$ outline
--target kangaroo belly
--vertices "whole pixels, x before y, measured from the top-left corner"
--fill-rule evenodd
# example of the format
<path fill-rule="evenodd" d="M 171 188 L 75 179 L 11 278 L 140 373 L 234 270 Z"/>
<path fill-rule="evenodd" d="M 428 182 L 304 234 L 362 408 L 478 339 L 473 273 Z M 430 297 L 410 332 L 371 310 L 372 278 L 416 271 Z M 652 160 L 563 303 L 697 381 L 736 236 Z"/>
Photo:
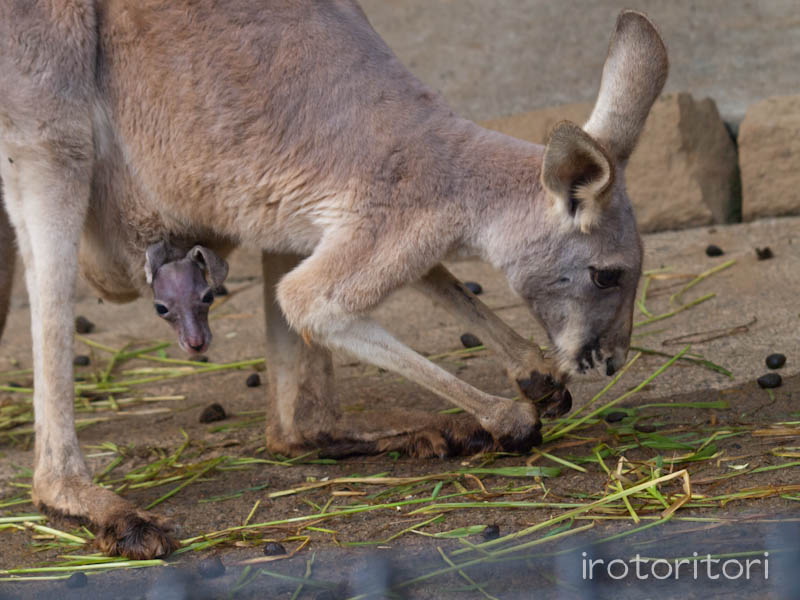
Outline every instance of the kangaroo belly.
<path fill-rule="evenodd" d="M 113 250 L 89 233 L 84 232 L 79 253 L 79 263 L 82 276 L 102 299 L 117 303 L 129 302 L 139 297 L 140 293 L 139 289 L 132 280 L 127 264 L 123 260 L 115 259 Z"/>

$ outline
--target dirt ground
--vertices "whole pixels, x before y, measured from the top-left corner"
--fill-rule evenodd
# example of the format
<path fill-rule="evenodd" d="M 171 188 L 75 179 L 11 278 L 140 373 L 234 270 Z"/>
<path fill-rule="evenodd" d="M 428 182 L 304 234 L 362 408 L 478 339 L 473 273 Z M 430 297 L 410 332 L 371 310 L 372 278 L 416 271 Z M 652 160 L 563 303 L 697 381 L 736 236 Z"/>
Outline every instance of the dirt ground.
<path fill-rule="evenodd" d="M 113 411 L 102 397 L 85 401 L 78 419 L 105 419 L 83 427 L 79 437 L 93 469 L 109 483 L 175 452 L 189 439 L 177 465 L 188 468 L 214 458 L 273 460 L 247 464 L 226 463 L 201 475 L 154 509 L 174 521 L 178 538 L 184 540 L 244 524 L 284 522 L 239 534 L 212 548 L 174 555 L 165 567 L 91 574 L 86 588 L 69 589 L 63 581 L 11 583 L 0 580 L 0 597 L 147 597 L 292 597 L 299 583 L 310 567 L 311 579 L 295 598 L 392 597 L 422 598 L 479 597 L 513 598 L 546 597 L 638 598 L 651 593 L 653 582 L 581 579 L 582 552 L 600 551 L 606 557 L 626 556 L 639 549 L 647 556 L 723 555 L 774 551 L 769 579 L 658 583 L 661 595 L 704 596 L 788 597 L 797 572 L 787 566 L 799 536 L 781 537 L 800 521 L 800 451 L 800 380 L 796 358 L 798 308 L 783 296 L 797 289 L 795 276 L 786 289 L 748 299 L 740 292 L 752 284 L 767 289 L 798 271 L 797 218 L 741 226 L 648 236 L 646 269 L 669 267 L 678 277 L 652 280 L 646 305 L 654 315 L 669 312 L 669 296 L 697 274 L 733 258 L 738 262 L 687 291 L 687 302 L 712 292 L 717 296 L 667 319 L 636 329 L 634 344 L 672 356 L 682 348 L 670 340 L 687 334 L 695 352 L 732 372 L 731 378 L 694 363 L 679 362 L 640 392 L 613 409 L 632 410 L 622 422 L 602 421 L 542 447 L 543 451 L 587 469 L 584 473 L 540 457 L 532 465 L 562 468 L 557 477 L 505 477 L 495 469 L 526 466 L 527 456 L 488 456 L 422 461 L 387 455 L 318 463 L 312 455 L 287 465 L 263 452 L 263 396 L 265 388 L 244 385 L 254 366 L 135 386 L 134 391 L 116 395 L 140 398 Z M 556 517 L 567 509 L 551 505 L 589 502 L 616 491 L 604 468 L 614 470 L 621 455 L 636 465 L 650 465 L 704 446 L 714 453 L 664 467 L 661 474 L 687 467 L 697 504 L 680 508 L 670 522 L 599 545 L 592 543 L 614 534 L 626 534 L 661 513 L 639 499 L 633 503 L 644 519 L 638 526 L 621 503 L 565 523 L 573 530 L 594 522 L 594 528 L 560 541 L 558 526 L 547 529 L 555 541 L 540 540 L 541 553 L 516 552 L 470 567 L 465 574 L 482 585 L 482 593 L 457 574 L 446 573 L 412 585 L 407 581 L 448 566 L 437 548 L 462 564 L 464 540 L 423 536 L 472 527 L 464 541 L 482 543 L 481 526 L 497 525 L 503 537 Z M 482 389 L 510 396 L 512 389 L 488 352 L 460 353 L 460 324 L 413 292 L 403 291 L 383 305 L 377 316 L 410 345 Z M 212 364 L 259 358 L 262 335 L 257 256 L 242 252 L 232 259 L 231 295 L 212 311 Z M 399 377 L 340 357 L 337 364 L 338 395 L 346 411 L 402 406 L 438 411 L 447 404 Z M 145 300 L 119 307 L 100 303 L 81 285 L 76 310 L 97 325 L 89 340 L 117 349 L 130 342 L 144 347 L 172 338 Z M 88 549 L 49 544 L 53 538 L 24 528 L 0 530 L 0 569 L 63 564 L 63 554 L 85 554 Z M 0 430 L 0 501 L 25 497 L 32 464 L 30 422 Z M 0 348 L 0 384 L 30 385 L 30 375 L 18 371 L 30 366 L 27 304 L 22 286 L 17 286 L 9 328 Z M 481 282 L 484 300 L 522 333 L 544 339 L 498 273 L 477 262 L 452 265 L 459 278 Z M 783 386 L 767 391 L 755 385 L 768 349 L 787 353 Z M 269 495 L 336 478 L 372 476 L 431 478 L 401 485 L 334 484 L 285 495 Z M 604 399 L 609 400 L 640 383 L 668 358 L 645 354 Z M 75 352 L 91 356 L 90 366 L 76 368 L 76 376 L 91 379 L 104 371 L 110 355 L 77 340 Z M 150 488 L 122 490 L 125 496 L 143 507 L 177 486 L 181 479 Z M 608 382 L 593 374 L 574 382 L 572 389 L 579 407 Z M 228 568 L 223 577 L 207 581 L 198 576 L 198 561 L 217 555 Z M 293 557 L 252 565 L 242 563 L 262 556 L 268 541 L 280 542 Z M 230 416 L 210 425 L 198 422 L 201 411 L 212 402 L 220 402 Z M 130 369 L 162 366 L 134 359 L 113 369 L 116 379 L 131 378 Z M 772 261 L 756 262 L 752 246 L 770 243 L 776 256 Z M 711 260 L 702 252 L 709 239 L 724 246 L 727 255 Z M 0 518 L 33 512 L 30 503 L 0 508 Z M 683 488 L 677 479 L 658 487 L 670 499 Z M 20 402 L 20 394 L 0 391 L 0 407 Z M 370 506 L 369 511 L 335 515 L 351 506 Z M 449 502 L 469 502 L 479 506 L 447 508 Z M 520 537 L 521 542 L 540 539 L 544 531 Z M 608 447 L 601 467 L 593 452 Z M 165 355 L 183 358 L 174 343 Z M 716 433 L 712 448 L 698 442 Z M 323 508 L 334 516 L 313 519 Z"/>

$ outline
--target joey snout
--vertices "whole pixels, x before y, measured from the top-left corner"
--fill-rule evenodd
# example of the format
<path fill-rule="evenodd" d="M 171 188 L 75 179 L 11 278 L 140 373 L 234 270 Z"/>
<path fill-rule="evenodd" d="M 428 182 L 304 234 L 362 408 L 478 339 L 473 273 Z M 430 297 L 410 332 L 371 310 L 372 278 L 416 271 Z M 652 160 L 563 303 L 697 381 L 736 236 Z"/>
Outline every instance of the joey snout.
<path fill-rule="evenodd" d="M 212 336 L 207 320 L 207 313 L 203 315 L 188 313 L 176 323 L 171 323 L 178 336 L 178 342 L 182 349 L 191 355 L 203 354 L 211 344 Z"/>

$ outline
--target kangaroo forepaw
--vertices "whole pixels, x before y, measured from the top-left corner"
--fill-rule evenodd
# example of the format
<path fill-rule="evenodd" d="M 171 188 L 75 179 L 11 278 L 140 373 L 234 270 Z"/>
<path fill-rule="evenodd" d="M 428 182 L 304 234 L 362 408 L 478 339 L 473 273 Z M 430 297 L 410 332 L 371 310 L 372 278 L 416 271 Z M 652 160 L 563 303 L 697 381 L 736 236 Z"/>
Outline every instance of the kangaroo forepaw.
<path fill-rule="evenodd" d="M 521 397 L 529 399 L 536 405 L 540 415 L 549 418 L 559 417 L 569 412 L 572 406 L 572 397 L 562 381 L 557 381 L 555 377 L 548 373 L 540 373 L 534 370 L 527 377 L 514 380 Z"/>
<path fill-rule="evenodd" d="M 106 554 L 113 556 L 121 556 L 134 560 L 152 559 L 167 556 L 178 548 L 179 544 L 171 534 L 171 529 L 163 519 L 140 511 L 121 512 L 111 517 L 108 522 L 100 527 L 97 533 L 95 542 L 99 550 Z"/>
<path fill-rule="evenodd" d="M 523 453 L 542 443 L 541 425 L 536 406 L 532 403 L 525 401 L 514 401 L 499 399 L 491 414 L 481 419 L 481 423 L 485 429 L 491 433 L 496 443 L 496 450 Z"/>
<path fill-rule="evenodd" d="M 515 435 L 510 435 L 502 436 L 498 441 L 503 452 L 525 453 L 529 452 L 533 447 L 541 445 L 543 440 L 540 428 L 541 426 L 539 422 L 537 426 L 528 429 Z"/>

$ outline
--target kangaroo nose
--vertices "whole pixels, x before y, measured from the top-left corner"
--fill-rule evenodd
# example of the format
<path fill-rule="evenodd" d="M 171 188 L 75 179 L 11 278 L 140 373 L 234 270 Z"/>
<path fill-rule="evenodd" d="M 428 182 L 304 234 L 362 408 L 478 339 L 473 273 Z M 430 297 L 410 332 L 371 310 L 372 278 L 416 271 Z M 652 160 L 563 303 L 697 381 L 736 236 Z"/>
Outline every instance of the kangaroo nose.
<path fill-rule="evenodd" d="M 204 348 L 205 343 L 201 342 L 201 343 L 194 344 L 190 344 L 190 348 L 197 352 L 201 352 Z"/>
<path fill-rule="evenodd" d="M 606 361 L 606 374 L 607 376 L 611 376 L 616 372 L 617 368 L 613 356 L 612 358 L 608 358 Z"/>

